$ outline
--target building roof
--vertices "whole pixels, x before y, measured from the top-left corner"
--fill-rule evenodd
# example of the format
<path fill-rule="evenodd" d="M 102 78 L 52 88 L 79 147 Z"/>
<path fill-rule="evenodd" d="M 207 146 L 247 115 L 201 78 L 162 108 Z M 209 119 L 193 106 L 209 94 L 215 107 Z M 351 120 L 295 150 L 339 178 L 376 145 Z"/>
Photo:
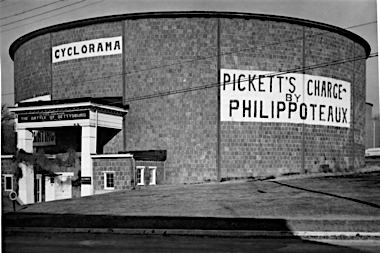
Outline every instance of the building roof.
<path fill-rule="evenodd" d="M 19 38 L 10 45 L 9 52 L 11 59 L 14 60 L 14 54 L 21 45 L 33 38 L 42 35 L 53 32 L 101 23 L 112 22 L 131 19 L 164 18 L 218 18 L 251 19 L 268 20 L 273 21 L 284 22 L 321 29 L 336 33 L 347 37 L 363 46 L 366 52 L 366 57 L 369 56 L 371 49 L 367 41 L 358 35 L 350 31 L 335 26 L 314 21 L 290 17 L 273 15 L 248 13 L 232 12 L 195 11 L 190 11 L 188 12 L 158 12 L 136 13 L 116 15 L 98 17 L 69 22 L 51 26 L 34 31 Z"/>
<path fill-rule="evenodd" d="M 80 98 L 76 98 L 57 100 L 44 101 L 22 102 L 18 103 L 18 107 L 31 107 L 40 106 L 57 105 L 68 104 L 79 103 L 88 102 L 103 105 L 116 107 L 124 109 L 129 109 L 129 105 L 123 105 L 122 98 L 123 97 L 105 97 L 99 98 L 87 97 L 84 97 Z"/>

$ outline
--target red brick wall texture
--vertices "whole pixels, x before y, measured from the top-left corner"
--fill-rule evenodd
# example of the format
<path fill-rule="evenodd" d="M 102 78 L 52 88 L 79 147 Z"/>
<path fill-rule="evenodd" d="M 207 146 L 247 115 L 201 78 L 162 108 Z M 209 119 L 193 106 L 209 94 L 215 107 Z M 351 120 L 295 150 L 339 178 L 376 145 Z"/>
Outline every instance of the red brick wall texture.
<path fill-rule="evenodd" d="M 35 37 L 25 42 L 16 50 L 14 60 L 16 101 L 43 94 L 51 94 L 53 99 L 88 97 L 123 96 L 130 109 L 125 119 L 124 134 L 118 134 L 112 141 L 112 145 L 125 150 L 167 150 L 167 160 L 165 164 L 165 183 L 190 183 L 218 179 L 218 156 L 220 163 L 220 178 L 252 177 L 300 172 L 302 165 L 302 125 L 286 123 L 222 122 L 218 138 L 218 88 L 214 87 L 139 100 L 144 96 L 218 83 L 218 22 L 220 35 L 220 67 L 228 69 L 278 71 L 299 68 L 303 62 L 307 66 L 342 59 L 365 55 L 365 49 L 360 43 L 346 36 L 311 25 L 261 18 L 179 17 L 163 18 L 143 17 L 88 25 L 52 31 Z M 316 171 L 323 164 L 328 164 L 335 170 L 352 169 L 364 166 L 365 68 L 365 60 L 306 70 L 306 74 L 329 77 L 351 82 L 351 128 L 304 125 L 305 170 Z M 123 36 L 123 55 L 103 56 L 51 63 L 51 47 L 66 43 L 115 36 Z M 305 47 L 303 51 L 303 31 L 305 31 Z M 218 139 L 220 149 L 220 158 L 218 154 Z M 109 146 L 107 150 L 117 151 Z"/>

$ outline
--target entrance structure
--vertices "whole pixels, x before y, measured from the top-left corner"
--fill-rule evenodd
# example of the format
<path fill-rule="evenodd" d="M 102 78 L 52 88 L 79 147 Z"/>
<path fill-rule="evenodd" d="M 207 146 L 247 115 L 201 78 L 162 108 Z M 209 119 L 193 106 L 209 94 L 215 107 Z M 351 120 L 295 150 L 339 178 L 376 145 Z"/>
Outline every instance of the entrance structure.
<path fill-rule="evenodd" d="M 90 98 L 82 98 L 80 99 L 73 99 L 19 103 L 17 107 L 9 109 L 17 115 L 16 123 L 17 141 L 17 148 L 22 149 L 29 153 L 33 153 L 33 137 L 32 130 L 42 130 L 57 129 L 65 127 L 80 128 L 80 142 L 77 148 L 81 153 L 81 175 L 83 179 L 81 187 L 81 196 L 94 195 L 93 166 L 91 155 L 99 153 L 102 153 L 102 147 L 106 141 L 122 129 L 123 117 L 128 111 L 127 107 L 114 100 L 106 100 Z M 27 196 L 26 192 L 33 192 L 33 183 L 29 184 L 21 184 L 19 191 L 20 196 Z M 75 139 L 74 131 L 66 131 L 64 134 L 66 140 Z M 30 203 L 29 197 L 25 197 L 24 202 Z"/>

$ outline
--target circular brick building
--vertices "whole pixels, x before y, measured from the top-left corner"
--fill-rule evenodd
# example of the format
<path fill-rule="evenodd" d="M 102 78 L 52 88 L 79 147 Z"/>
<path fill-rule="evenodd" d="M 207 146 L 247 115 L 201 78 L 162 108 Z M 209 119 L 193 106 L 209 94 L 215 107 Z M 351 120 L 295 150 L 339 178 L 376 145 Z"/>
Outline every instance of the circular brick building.
<path fill-rule="evenodd" d="M 26 147 L 27 131 L 49 127 L 56 131 L 56 145 L 82 152 L 82 177 L 85 170 L 83 164 L 89 164 L 94 157 L 109 154 L 102 167 L 119 159 L 117 154 L 134 155 L 150 153 L 145 159 L 147 163 L 159 160 L 164 165 L 156 172 L 159 183 L 189 183 L 234 178 L 268 176 L 291 173 L 304 173 L 322 170 L 338 170 L 358 168 L 364 164 L 365 86 L 365 62 L 371 49 L 364 39 L 344 29 L 312 21 L 280 16 L 222 12 L 166 12 L 162 13 L 144 13 L 109 16 L 70 22 L 41 29 L 25 35 L 14 42 L 10 48 L 10 55 L 14 62 L 15 100 L 18 105 L 14 110 L 18 115 L 18 147 Z M 89 169 L 89 185 L 96 188 L 95 172 Z M 59 147 L 45 149 L 46 153 L 61 152 Z M 80 110 L 85 103 L 88 115 Z M 134 173 L 148 172 L 135 168 Z M 61 111 L 61 116 L 52 113 Z M 88 119 L 88 125 L 81 122 Z"/>

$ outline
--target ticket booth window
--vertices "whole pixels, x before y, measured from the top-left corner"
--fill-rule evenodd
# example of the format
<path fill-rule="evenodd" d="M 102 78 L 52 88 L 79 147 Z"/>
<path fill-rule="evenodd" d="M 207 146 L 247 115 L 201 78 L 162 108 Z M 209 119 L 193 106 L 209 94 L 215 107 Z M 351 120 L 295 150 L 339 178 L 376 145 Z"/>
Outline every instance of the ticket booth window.
<path fill-rule="evenodd" d="M 137 185 L 144 185 L 144 167 L 136 167 L 136 179 Z"/>

